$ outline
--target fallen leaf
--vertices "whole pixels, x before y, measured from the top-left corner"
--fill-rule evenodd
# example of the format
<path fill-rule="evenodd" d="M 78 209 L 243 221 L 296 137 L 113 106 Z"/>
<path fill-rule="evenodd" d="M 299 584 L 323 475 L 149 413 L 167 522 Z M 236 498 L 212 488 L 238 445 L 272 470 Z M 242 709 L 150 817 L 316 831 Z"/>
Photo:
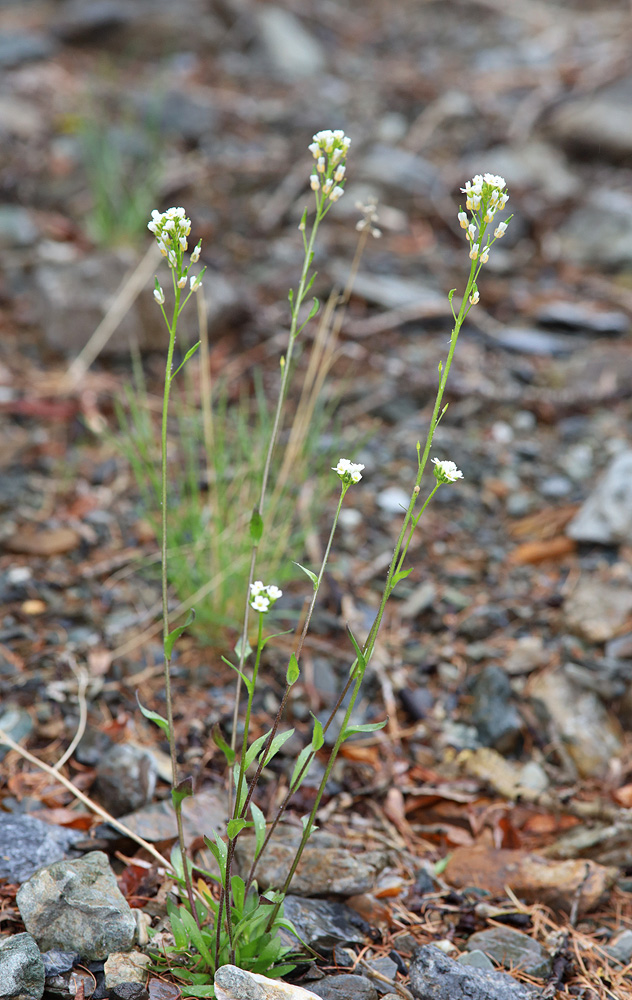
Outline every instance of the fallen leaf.
<path fill-rule="evenodd" d="M 617 803 L 625 808 L 632 808 L 632 784 L 628 784 L 621 787 L 613 792 L 613 798 Z"/>

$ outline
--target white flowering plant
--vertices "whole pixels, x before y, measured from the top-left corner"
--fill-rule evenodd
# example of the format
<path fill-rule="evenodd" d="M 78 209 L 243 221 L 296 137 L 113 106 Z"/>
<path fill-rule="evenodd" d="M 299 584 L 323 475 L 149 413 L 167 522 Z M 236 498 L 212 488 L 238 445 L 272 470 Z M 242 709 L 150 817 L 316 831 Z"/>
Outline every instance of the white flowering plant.
<path fill-rule="evenodd" d="M 327 721 L 314 720 L 311 740 L 298 756 L 284 796 L 271 823 L 267 822 L 254 797 L 263 770 L 295 731 L 280 729 L 290 691 L 300 678 L 302 652 L 330 554 L 342 506 L 348 491 L 360 485 L 366 465 L 341 457 L 331 469 L 338 479 L 340 492 L 327 544 L 318 572 L 296 563 L 313 585 L 310 603 L 287 663 L 284 692 L 270 731 L 251 742 L 250 733 L 254 697 L 265 646 L 275 636 L 267 633 L 267 624 L 284 592 L 275 584 L 254 578 L 264 532 L 272 458 L 278 442 L 296 342 L 301 331 L 320 308 L 315 298 L 306 317 L 301 311 L 315 278 L 312 266 L 316 236 L 322 219 L 344 192 L 349 139 L 342 130 L 316 132 L 309 148 L 316 163 L 308 181 L 316 203 L 309 223 L 306 209 L 299 225 L 303 241 L 304 257 L 298 286 L 289 293 L 290 319 L 286 352 L 281 359 L 281 377 L 268 447 L 264 458 L 259 497 L 250 518 L 251 559 L 240 639 L 235 647 L 237 663 L 224 659 L 238 676 L 230 745 L 216 728 L 213 738 L 230 766 L 230 816 L 224 836 L 217 830 L 205 841 L 217 865 L 218 873 L 202 873 L 218 882 L 218 893 L 212 894 L 204 882 L 193 885 L 194 866 L 186 857 L 181 818 L 181 804 L 191 785 L 178 780 L 170 686 L 170 663 L 173 646 L 188 623 L 170 630 L 168 619 L 166 428 L 170 385 L 197 346 L 189 351 L 177 371 L 171 372 L 177 320 L 188 298 L 199 288 L 202 272 L 191 275 L 190 270 L 200 257 L 200 243 L 186 261 L 191 223 L 181 207 L 153 213 L 149 225 L 172 272 L 174 303 L 171 321 L 165 312 L 166 296 L 157 279 L 154 294 L 169 331 L 162 428 L 162 540 L 163 627 L 167 719 L 141 709 L 168 732 L 172 757 L 173 797 L 178 819 L 179 845 L 174 864 L 185 902 L 169 911 L 178 951 L 193 947 L 198 957 L 184 976 L 183 996 L 215 996 L 208 976 L 225 962 L 279 975 L 290 969 L 289 948 L 277 938 L 280 927 L 292 928 L 283 918 L 283 901 L 315 823 L 317 813 L 342 744 L 354 734 L 377 732 L 386 722 L 352 725 L 351 718 L 376 642 L 387 601 L 398 584 L 410 571 L 404 564 L 413 534 L 430 500 L 440 488 L 458 483 L 464 476 L 451 459 L 433 457 L 434 484 L 419 506 L 422 480 L 438 423 L 447 408 L 441 404 L 459 333 L 468 311 L 480 300 L 476 281 L 495 241 L 503 237 L 508 224 L 495 218 L 509 199 L 503 178 L 491 174 L 477 175 L 465 185 L 466 209 L 457 214 L 469 245 L 470 272 L 457 314 L 453 305 L 454 289 L 449 295 L 454 321 L 446 362 L 439 366 L 440 380 L 424 447 L 417 443 L 417 472 L 373 623 L 363 642 L 347 630 L 353 652 L 348 679 Z M 255 873 L 278 823 L 325 743 L 325 732 L 335 724 L 344 702 L 343 716 L 308 815 L 302 818 L 303 834 L 284 883 L 260 906 Z M 255 834 L 251 868 L 243 878 L 232 874 L 236 842 L 248 830 Z M 375 204 L 362 205 L 361 239 L 379 234 Z M 243 722 L 239 725 L 240 690 L 243 684 L 247 693 Z M 256 617 L 256 640 L 250 623 L 253 613 Z M 487 228 L 494 225 L 493 236 L 486 238 Z M 252 654 L 252 667 L 245 665 Z"/>

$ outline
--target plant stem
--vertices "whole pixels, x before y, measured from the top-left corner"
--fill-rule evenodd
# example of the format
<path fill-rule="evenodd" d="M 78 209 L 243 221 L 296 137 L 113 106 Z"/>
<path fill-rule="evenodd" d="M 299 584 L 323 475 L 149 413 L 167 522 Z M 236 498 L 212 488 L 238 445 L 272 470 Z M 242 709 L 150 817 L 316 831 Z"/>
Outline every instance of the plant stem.
<path fill-rule="evenodd" d="M 173 790 L 178 786 L 178 772 L 173 713 L 170 669 L 171 657 L 167 655 L 169 632 L 168 581 L 168 429 L 168 415 L 176 331 L 180 305 L 180 290 L 177 286 L 174 275 L 175 304 L 171 324 L 167 323 L 169 334 L 169 342 L 165 372 L 161 430 L 161 564 L 162 624 L 164 659 L 165 694 Z M 193 918 L 198 921 L 187 858 L 182 817 L 182 800 L 174 800 L 174 806 L 187 895 Z"/>

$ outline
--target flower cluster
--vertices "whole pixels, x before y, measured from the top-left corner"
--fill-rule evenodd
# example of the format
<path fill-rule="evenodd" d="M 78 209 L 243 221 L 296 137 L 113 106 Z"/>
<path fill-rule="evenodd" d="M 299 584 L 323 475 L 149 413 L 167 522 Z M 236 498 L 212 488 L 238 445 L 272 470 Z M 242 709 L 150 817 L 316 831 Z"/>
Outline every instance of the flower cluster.
<path fill-rule="evenodd" d="M 201 286 L 203 272 L 188 279 L 189 267 L 184 267 L 183 254 L 188 250 L 188 239 L 191 229 L 191 221 L 186 216 L 185 209 L 181 207 L 171 207 L 163 213 L 153 210 L 147 228 L 155 235 L 160 252 L 167 258 L 169 265 L 174 272 L 174 282 L 178 289 L 184 289 L 190 279 L 190 292 L 197 292 Z M 164 293 L 157 280 L 153 295 L 159 305 L 163 305 L 165 301 Z M 198 262 L 201 250 L 201 240 L 190 254 L 190 265 Z"/>
<path fill-rule="evenodd" d="M 342 130 L 324 130 L 315 134 L 309 148 L 316 162 L 315 169 L 310 178 L 310 186 L 318 197 L 320 193 L 331 202 L 337 201 L 344 192 L 344 183 L 346 168 L 345 162 L 351 141 Z"/>
<path fill-rule="evenodd" d="M 463 478 L 463 474 L 456 466 L 454 462 L 447 460 L 439 460 L 433 457 L 432 461 L 435 466 L 434 473 L 438 483 L 452 483 Z"/>
<path fill-rule="evenodd" d="M 349 485 L 358 483 L 362 478 L 361 472 L 365 468 L 364 464 L 353 463 L 347 459 L 340 459 L 336 467 L 332 467 L 332 471 L 336 472 L 343 483 L 348 486 Z"/>
<path fill-rule="evenodd" d="M 470 219 L 466 211 L 460 210 L 458 214 L 459 223 L 465 231 L 470 247 L 469 255 L 472 260 L 484 264 L 488 262 L 490 247 L 495 240 L 502 238 L 507 229 L 507 222 L 500 222 L 495 228 L 492 239 L 482 247 L 486 226 L 493 222 L 496 212 L 504 208 L 509 198 L 505 189 L 506 183 L 503 177 L 487 173 L 483 175 L 478 174 L 460 190 L 466 194 L 466 209 L 473 214 Z"/>
<path fill-rule="evenodd" d="M 259 580 L 250 585 L 250 605 L 256 611 L 263 613 L 267 613 L 270 609 L 282 595 L 282 591 L 276 585 L 265 585 Z"/>
<path fill-rule="evenodd" d="M 373 197 L 369 197 L 364 205 L 361 201 L 356 202 L 356 208 L 362 213 L 363 217 L 356 225 L 356 230 L 359 232 L 366 230 L 375 238 L 379 238 L 382 234 L 380 229 L 375 225 L 378 221 L 377 204 L 377 199 Z"/>

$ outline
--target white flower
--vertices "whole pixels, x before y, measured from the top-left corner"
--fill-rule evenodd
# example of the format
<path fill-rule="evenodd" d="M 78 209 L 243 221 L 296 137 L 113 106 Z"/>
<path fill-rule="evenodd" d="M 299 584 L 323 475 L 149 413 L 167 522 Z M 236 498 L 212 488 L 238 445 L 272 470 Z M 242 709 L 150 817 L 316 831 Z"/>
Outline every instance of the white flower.
<path fill-rule="evenodd" d="M 478 211 L 481 203 L 481 195 L 477 194 L 473 194 L 469 200 L 471 205 L 471 209 L 474 211 Z"/>
<path fill-rule="evenodd" d="M 481 263 L 484 264 L 488 262 L 489 258 L 489 246 L 486 246 L 483 250 L 479 258 Z"/>
<path fill-rule="evenodd" d="M 485 173 L 483 177 L 484 182 L 491 187 L 501 190 L 505 188 L 506 184 L 505 180 L 502 176 L 498 175 L 494 175 L 489 173 Z"/>
<path fill-rule="evenodd" d="M 167 256 L 169 263 L 172 268 L 177 268 L 177 258 L 176 254 L 173 250 L 169 250 Z"/>
<path fill-rule="evenodd" d="M 310 186 L 313 191 L 318 191 L 320 188 L 320 183 L 319 178 L 317 174 L 312 174 L 310 177 Z"/>
<path fill-rule="evenodd" d="M 470 259 L 476 260 L 479 252 L 480 247 L 480 243 L 474 243 L 471 248 L 469 254 Z"/>
<path fill-rule="evenodd" d="M 250 603 L 252 608 L 257 612 L 264 613 L 268 611 L 270 606 L 270 602 L 267 597 L 260 595 L 253 598 Z"/>
<path fill-rule="evenodd" d="M 327 194 L 332 190 L 333 186 L 333 182 L 330 178 L 323 183 L 322 188 L 324 193 Z"/>
<path fill-rule="evenodd" d="M 316 160 L 320 156 L 320 145 L 316 142 L 314 142 L 308 146 L 309 151 L 310 151 Z"/>
<path fill-rule="evenodd" d="M 260 579 L 250 585 L 251 596 L 254 597 L 258 596 L 262 594 L 266 591 L 266 587 Z"/>
<path fill-rule="evenodd" d="M 494 238 L 498 239 L 502 238 L 508 228 L 507 223 L 501 222 L 497 227 L 494 232 Z"/>
<path fill-rule="evenodd" d="M 468 229 L 468 217 L 466 212 L 460 211 L 457 216 L 460 226 L 464 229 Z"/>
<path fill-rule="evenodd" d="M 433 457 L 432 461 L 435 465 L 434 473 L 436 478 L 439 483 L 452 483 L 463 477 L 463 473 L 457 469 L 455 462 L 444 460 L 439 460 Z"/>
<path fill-rule="evenodd" d="M 344 189 L 340 186 L 335 186 L 331 192 L 329 196 L 331 201 L 334 202 L 338 200 L 344 193 Z"/>
<path fill-rule="evenodd" d="M 199 260 L 201 249 L 201 240 L 196 246 L 191 254 L 190 259 L 191 263 L 195 264 Z"/>
<path fill-rule="evenodd" d="M 161 287 L 159 287 L 154 289 L 154 297 L 158 304 L 163 305 L 165 301 L 164 293 Z"/>
<path fill-rule="evenodd" d="M 353 463 L 346 459 L 340 459 L 336 467 L 332 467 L 332 471 L 336 472 L 343 483 L 350 484 L 357 484 L 362 478 L 361 472 L 365 468 L 364 464 Z"/>
<path fill-rule="evenodd" d="M 187 279 L 186 275 L 183 275 L 177 282 L 177 286 L 180 290 L 187 286 L 186 285 L 187 283 Z"/>
<path fill-rule="evenodd" d="M 334 181 L 338 182 L 342 181 L 345 175 L 346 170 L 346 166 L 344 164 L 340 164 L 336 169 L 333 175 Z"/>
<path fill-rule="evenodd" d="M 478 290 L 474 290 L 476 291 L 473 291 L 469 298 L 470 305 L 474 305 L 478 304 L 480 297 Z"/>
<path fill-rule="evenodd" d="M 275 585 L 267 585 L 266 589 L 267 595 L 270 601 L 275 602 L 282 596 L 282 590 Z"/>
<path fill-rule="evenodd" d="M 190 282 L 190 286 L 191 292 L 197 292 L 201 287 L 202 283 L 202 279 L 200 275 L 196 275 L 191 277 Z"/>
<path fill-rule="evenodd" d="M 476 227 L 474 223 L 470 223 L 467 227 L 467 237 L 469 241 L 475 240 L 476 232 Z"/>
<path fill-rule="evenodd" d="M 320 156 L 317 161 L 317 171 L 320 173 L 324 173 L 326 168 L 325 156 Z"/>

